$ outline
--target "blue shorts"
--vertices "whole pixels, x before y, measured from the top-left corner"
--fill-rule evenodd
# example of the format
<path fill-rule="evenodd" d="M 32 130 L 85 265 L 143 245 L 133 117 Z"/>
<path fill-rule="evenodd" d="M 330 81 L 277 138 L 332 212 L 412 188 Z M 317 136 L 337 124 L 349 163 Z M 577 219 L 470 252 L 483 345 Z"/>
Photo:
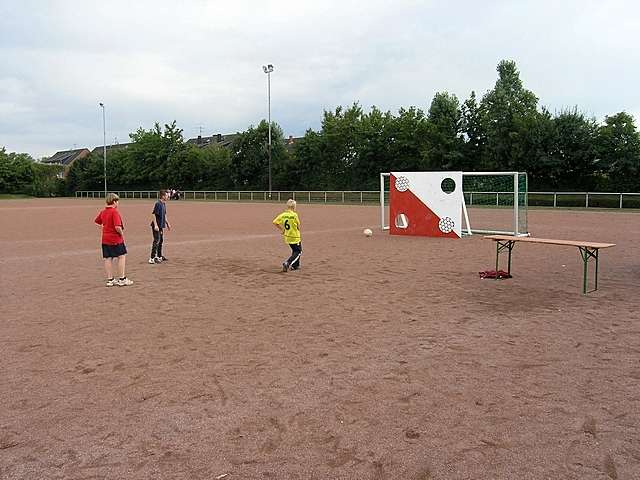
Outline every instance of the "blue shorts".
<path fill-rule="evenodd" d="M 126 254 L 127 252 L 126 247 L 124 243 L 121 243 L 116 245 L 112 245 L 102 244 L 102 248 L 103 258 L 116 258 Z"/>

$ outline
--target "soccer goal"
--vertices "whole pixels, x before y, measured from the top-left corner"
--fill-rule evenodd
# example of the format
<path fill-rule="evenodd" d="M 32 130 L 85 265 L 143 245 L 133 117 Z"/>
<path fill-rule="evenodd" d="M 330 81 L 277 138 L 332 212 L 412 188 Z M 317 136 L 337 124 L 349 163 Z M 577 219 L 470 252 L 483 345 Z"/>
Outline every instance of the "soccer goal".
<path fill-rule="evenodd" d="M 520 236 L 528 236 L 528 221 L 527 217 L 528 197 L 528 187 L 527 174 L 522 172 L 462 172 L 462 181 L 463 199 L 461 207 L 463 214 L 462 234 L 502 234 Z M 385 230 L 389 229 L 389 201 L 392 177 L 392 173 L 380 173 L 380 184 L 381 227 Z"/>

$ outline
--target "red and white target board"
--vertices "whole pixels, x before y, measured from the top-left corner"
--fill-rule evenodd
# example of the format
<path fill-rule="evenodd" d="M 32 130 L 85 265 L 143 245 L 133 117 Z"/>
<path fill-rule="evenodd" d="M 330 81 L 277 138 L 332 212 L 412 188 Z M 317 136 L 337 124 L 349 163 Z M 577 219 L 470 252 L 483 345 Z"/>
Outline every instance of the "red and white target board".
<path fill-rule="evenodd" d="M 389 186 L 389 226 L 390 234 L 403 235 L 460 238 L 462 234 L 462 212 L 464 200 L 462 190 L 462 172 L 391 172 Z"/>

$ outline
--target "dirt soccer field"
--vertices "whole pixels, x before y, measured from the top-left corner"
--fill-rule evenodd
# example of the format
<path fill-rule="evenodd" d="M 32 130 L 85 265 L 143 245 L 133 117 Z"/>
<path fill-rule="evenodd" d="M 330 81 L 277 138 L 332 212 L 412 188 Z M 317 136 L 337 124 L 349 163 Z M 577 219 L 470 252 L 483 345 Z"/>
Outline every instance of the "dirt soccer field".
<path fill-rule="evenodd" d="M 148 265 L 151 200 L 123 200 L 119 206 L 125 220 L 130 287 L 105 287 L 95 216 L 103 204 L 100 200 L 51 199 L 0 201 L 0 357 L 0 477 L 4 479 L 293 479 L 416 480 L 439 479 L 639 479 L 640 475 L 640 213 L 530 210 L 529 227 L 533 236 L 617 243 L 617 247 L 600 251 L 600 291 L 582 296 L 582 264 L 577 248 L 525 244 L 514 247 L 513 280 L 480 280 L 478 271 L 495 268 L 495 245 L 479 236 L 458 240 L 397 237 L 380 232 L 378 207 L 300 205 L 304 252 L 301 271 L 282 273 L 281 264 L 289 251 L 270 223 L 282 205 L 168 202 L 168 214 L 174 229 L 165 238 L 166 264 Z M 371 239 L 361 235 L 366 226 L 375 230 Z"/>

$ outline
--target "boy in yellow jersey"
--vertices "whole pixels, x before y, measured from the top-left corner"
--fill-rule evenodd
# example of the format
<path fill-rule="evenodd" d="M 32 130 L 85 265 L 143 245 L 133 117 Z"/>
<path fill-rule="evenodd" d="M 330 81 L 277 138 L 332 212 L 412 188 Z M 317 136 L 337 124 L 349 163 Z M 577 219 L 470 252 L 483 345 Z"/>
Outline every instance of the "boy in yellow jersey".
<path fill-rule="evenodd" d="M 278 229 L 283 236 L 284 240 L 291 248 L 292 252 L 291 256 L 282 264 L 283 268 L 283 272 L 287 272 L 289 269 L 296 270 L 300 268 L 300 257 L 302 253 L 301 238 L 300 230 L 301 224 L 298 215 L 295 211 L 296 207 L 296 200 L 290 199 L 286 202 L 287 210 L 276 217 L 273 221 L 274 226 Z"/>

